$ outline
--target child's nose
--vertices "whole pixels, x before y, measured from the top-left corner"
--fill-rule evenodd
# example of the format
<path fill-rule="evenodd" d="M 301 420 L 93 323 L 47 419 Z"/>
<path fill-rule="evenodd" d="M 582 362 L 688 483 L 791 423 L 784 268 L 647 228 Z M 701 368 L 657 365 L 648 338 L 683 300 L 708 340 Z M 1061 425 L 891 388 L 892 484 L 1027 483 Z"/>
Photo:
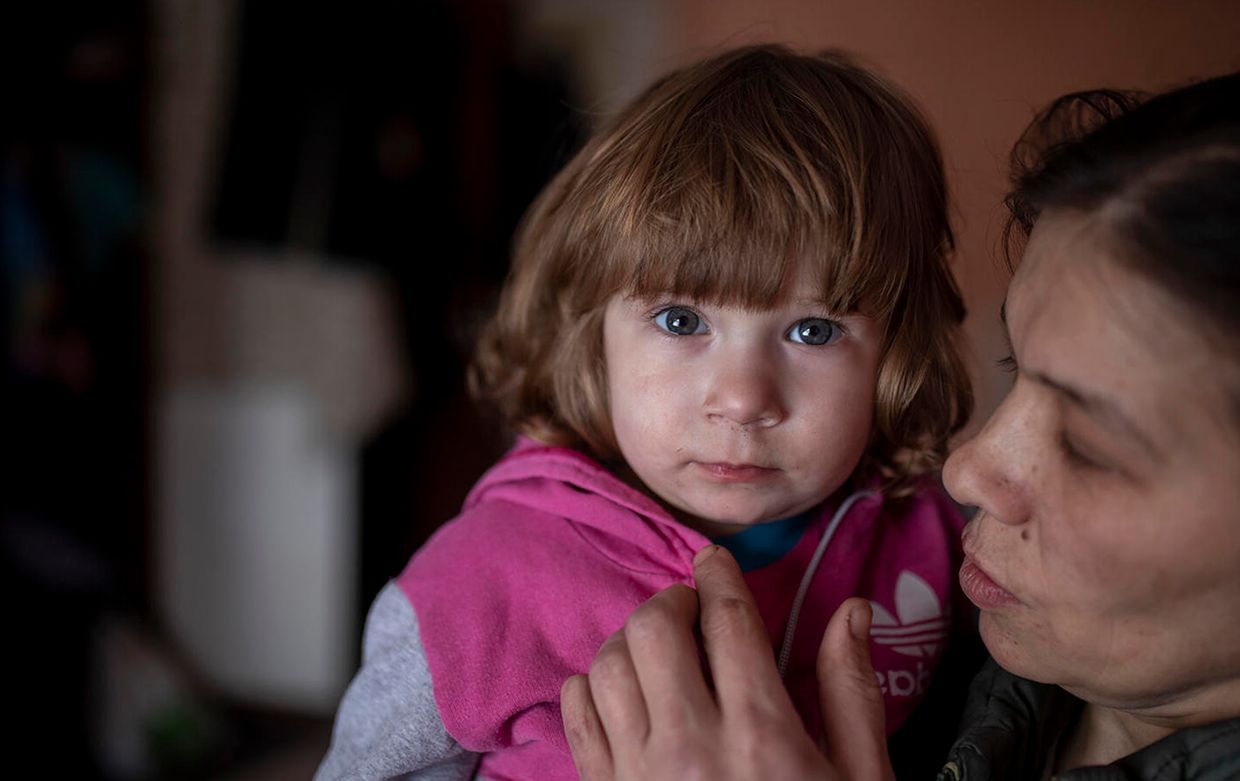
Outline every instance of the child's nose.
<path fill-rule="evenodd" d="M 706 398 L 704 409 L 708 419 L 733 425 L 754 428 L 770 427 L 782 421 L 786 415 L 776 371 L 770 364 L 770 360 L 761 355 L 741 355 L 722 361 L 715 371 Z"/>

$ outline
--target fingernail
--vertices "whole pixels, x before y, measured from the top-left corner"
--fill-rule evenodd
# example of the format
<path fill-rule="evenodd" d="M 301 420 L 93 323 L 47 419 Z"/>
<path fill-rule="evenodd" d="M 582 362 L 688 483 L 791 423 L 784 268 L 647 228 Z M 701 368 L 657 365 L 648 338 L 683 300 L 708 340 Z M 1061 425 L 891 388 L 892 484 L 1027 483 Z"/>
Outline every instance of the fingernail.
<path fill-rule="evenodd" d="M 848 623 L 850 632 L 854 638 L 859 641 L 867 641 L 869 633 L 864 620 L 864 609 L 858 604 L 851 607 L 848 617 Z"/>
<path fill-rule="evenodd" d="M 715 553 L 719 548 L 719 546 L 711 544 L 702 548 L 694 555 L 693 563 L 696 565 L 700 564 Z"/>

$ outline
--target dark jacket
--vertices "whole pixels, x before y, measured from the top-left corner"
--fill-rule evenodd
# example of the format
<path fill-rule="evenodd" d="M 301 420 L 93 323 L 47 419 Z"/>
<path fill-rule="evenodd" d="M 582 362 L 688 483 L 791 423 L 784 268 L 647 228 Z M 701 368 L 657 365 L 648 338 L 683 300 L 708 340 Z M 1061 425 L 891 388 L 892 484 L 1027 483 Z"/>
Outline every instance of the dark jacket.
<path fill-rule="evenodd" d="M 965 707 L 961 731 L 938 778 L 942 781 L 1039 781 L 1046 761 L 1060 732 L 1075 720 L 1084 704 L 1057 686 L 1035 683 L 1010 674 L 990 659 L 974 680 Z M 1165 781 L 1177 780 L 1212 781 L 1240 778 L 1240 717 L 1180 731 L 1105 767 L 1078 768 L 1055 776 L 1059 781 Z"/>

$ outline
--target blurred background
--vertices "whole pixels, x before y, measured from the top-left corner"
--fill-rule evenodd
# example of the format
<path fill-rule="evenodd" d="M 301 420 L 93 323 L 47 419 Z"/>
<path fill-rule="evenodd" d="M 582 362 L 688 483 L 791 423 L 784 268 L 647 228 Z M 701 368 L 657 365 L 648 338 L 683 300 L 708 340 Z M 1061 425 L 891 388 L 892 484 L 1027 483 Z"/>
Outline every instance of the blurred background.
<path fill-rule="evenodd" d="M 506 273 L 510 235 L 526 204 L 597 123 L 662 71 L 733 45 L 766 40 L 851 50 L 913 93 L 941 134 L 960 240 L 956 268 L 970 308 L 968 333 L 982 420 L 1003 391 L 996 315 L 1007 277 L 997 256 L 1006 151 L 1037 107 L 1064 91 L 1100 85 L 1156 89 L 1240 68 L 1240 5 L 1227 0 L 986 2 L 778 0 L 362 0 L 334 3 L 246 0 L 47 1 L 6 5 L 1 24 L 5 118 L 0 124 L 0 291 L 2 341 L 0 542 L 8 777 L 128 779 L 308 779 L 327 745 L 334 707 L 356 665 L 365 606 L 427 536 L 454 514 L 470 484 L 505 446 L 505 434 L 467 400 L 462 379 L 474 327 L 486 314 Z"/>

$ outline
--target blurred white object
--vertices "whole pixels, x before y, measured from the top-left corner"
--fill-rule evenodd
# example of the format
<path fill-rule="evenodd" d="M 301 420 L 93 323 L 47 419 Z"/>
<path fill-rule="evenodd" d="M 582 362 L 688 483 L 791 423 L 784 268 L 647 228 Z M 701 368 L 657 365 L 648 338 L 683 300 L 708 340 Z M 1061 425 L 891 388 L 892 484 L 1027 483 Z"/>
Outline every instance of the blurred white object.
<path fill-rule="evenodd" d="M 310 393 L 317 421 L 321 421 L 326 436 L 359 446 L 399 405 L 413 394 L 414 380 L 404 366 L 398 334 L 398 315 L 386 278 L 371 269 L 351 267 L 324 257 L 290 251 L 277 252 L 235 249 L 220 255 L 218 262 L 229 271 L 228 321 L 218 324 L 229 329 L 228 374 L 236 383 L 290 385 Z"/>
<path fill-rule="evenodd" d="M 357 484 L 354 448 L 325 435 L 309 394 L 290 385 L 178 388 L 170 392 L 161 411 L 157 482 L 159 486 L 158 597 L 163 619 L 193 664 L 223 693 L 257 704 L 330 714 L 351 674 L 356 640 Z"/>
<path fill-rule="evenodd" d="M 232 60 L 241 9 L 238 0 L 162 0 L 152 5 L 152 246 L 155 257 L 151 306 L 157 443 L 153 458 L 155 585 L 160 616 L 195 669 L 226 694 L 255 704 L 331 713 L 352 671 L 359 627 L 357 619 L 358 457 L 364 441 L 411 393 L 412 382 L 402 361 L 398 319 L 384 275 L 364 264 L 286 249 L 219 245 L 204 234 L 233 79 Z"/>

